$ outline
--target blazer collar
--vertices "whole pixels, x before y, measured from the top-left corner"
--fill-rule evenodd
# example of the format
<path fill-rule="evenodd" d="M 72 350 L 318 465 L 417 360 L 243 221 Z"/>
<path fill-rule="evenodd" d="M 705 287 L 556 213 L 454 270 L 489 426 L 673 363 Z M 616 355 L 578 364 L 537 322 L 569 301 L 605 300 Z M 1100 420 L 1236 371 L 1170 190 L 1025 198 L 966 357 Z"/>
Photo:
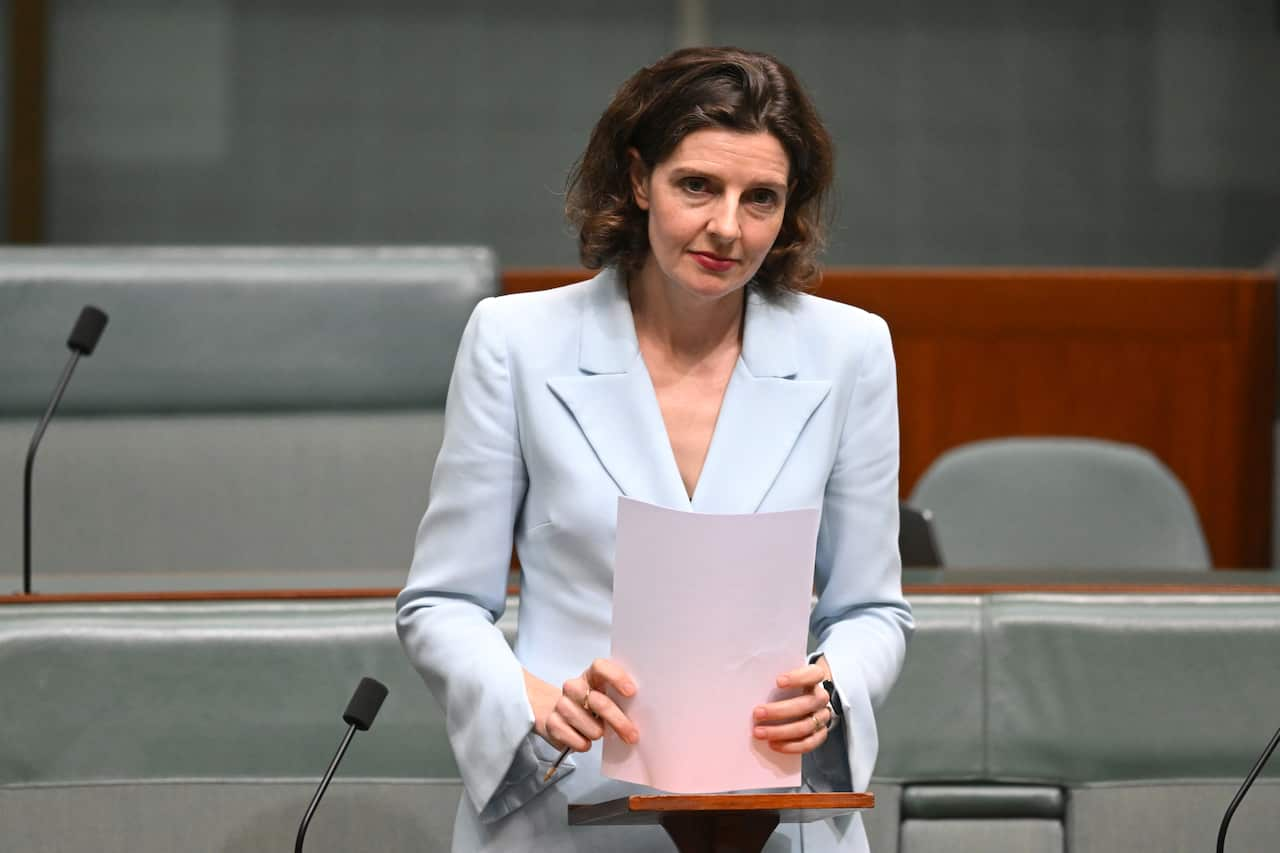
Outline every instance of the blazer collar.
<path fill-rule="evenodd" d="M 692 501 L 684 490 L 647 369 L 640 354 L 625 283 L 616 271 L 607 268 L 588 283 L 583 296 L 578 375 L 552 378 L 547 384 L 573 415 L 600 460 L 623 494 L 664 506 L 710 512 L 755 512 L 810 417 L 831 390 L 829 381 L 798 380 L 797 328 L 788 302 L 771 303 L 750 291 L 744 321 L 742 354 L 729 383 L 707 457 Z"/>
<path fill-rule="evenodd" d="M 606 268 L 588 283 L 582 310 L 579 358 L 579 369 L 586 374 L 613 374 L 626 373 L 635 365 L 639 352 L 637 339 L 625 280 L 612 268 Z"/>
<path fill-rule="evenodd" d="M 583 311 L 578 368 L 589 374 L 626 373 L 634 364 L 639 349 L 626 284 L 614 268 L 606 268 L 589 282 Z M 792 297 L 785 297 L 781 303 L 770 303 L 752 288 L 748 293 L 743 333 L 742 359 L 753 377 L 793 377 L 798 373 L 794 319 L 788 309 Z"/>

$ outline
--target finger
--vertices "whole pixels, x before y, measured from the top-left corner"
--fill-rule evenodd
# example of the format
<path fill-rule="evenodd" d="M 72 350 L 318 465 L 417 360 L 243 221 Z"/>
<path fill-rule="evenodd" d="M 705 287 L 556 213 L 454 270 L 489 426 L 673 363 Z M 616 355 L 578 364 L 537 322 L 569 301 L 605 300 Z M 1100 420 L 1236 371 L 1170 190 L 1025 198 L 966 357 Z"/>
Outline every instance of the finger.
<path fill-rule="evenodd" d="M 562 687 L 562 697 L 567 697 L 570 701 L 586 711 L 589 716 L 598 716 L 594 707 L 588 707 L 588 697 L 593 693 L 603 695 L 600 689 L 592 687 L 585 674 L 581 676 L 567 680 Z"/>
<path fill-rule="evenodd" d="M 797 741 L 807 738 L 819 731 L 826 731 L 827 725 L 830 719 L 830 712 L 825 708 L 802 718 L 782 723 L 754 726 L 753 735 L 757 738 L 774 742 Z"/>
<path fill-rule="evenodd" d="M 603 736 L 604 730 L 600 721 L 587 710 L 567 695 L 562 695 L 555 706 L 555 713 L 570 726 L 575 730 L 590 740 L 596 740 Z M 592 697 L 600 695 L 593 692 Z"/>
<path fill-rule="evenodd" d="M 635 725 L 606 693 L 594 689 L 588 696 L 591 711 L 602 721 L 615 731 L 625 742 L 633 744 L 638 741 L 639 733 L 638 729 Z"/>
<path fill-rule="evenodd" d="M 826 691 L 820 687 L 816 691 L 808 692 L 792 698 L 764 704 L 756 707 L 753 712 L 755 720 L 759 722 L 769 722 L 786 721 L 809 715 L 821 709 L 825 709 L 829 701 L 829 697 Z"/>
<path fill-rule="evenodd" d="M 559 750 L 567 747 L 576 752 L 584 752 L 590 749 L 591 741 L 573 727 L 570 723 L 553 711 L 546 722 L 547 736 Z"/>
<path fill-rule="evenodd" d="M 823 744 L 828 739 L 828 732 L 824 727 L 800 740 L 786 741 L 770 741 L 769 746 L 773 751 L 789 754 L 806 754 L 813 751 Z"/>
<path fill-rule="evenodd" d="M 805 689 L 809 689 L 826 679 L 827 671 L 817 663 L 804 666 L 784 673 L 778 677 L 776 683 L 779 688 L 797 687 Z"/>
<path fill-rule="evenodd" d="M 636 694 L 636 685 L 624 668 L 615 661 L 605 658 L 597 658 L 584 674 L 593 689 L 600 689 L 606 686 L 611 686 L 624 696 L 630 697 Z"/>
<path fill-rule="evenodd" d="M 580 706 L 586 695 L 592 688 L 584 673 L 583 675 L 568 679 L 562 685 L 561 690 L 562 696 L 566 696 L 572 701 L 576 701 Z"/>

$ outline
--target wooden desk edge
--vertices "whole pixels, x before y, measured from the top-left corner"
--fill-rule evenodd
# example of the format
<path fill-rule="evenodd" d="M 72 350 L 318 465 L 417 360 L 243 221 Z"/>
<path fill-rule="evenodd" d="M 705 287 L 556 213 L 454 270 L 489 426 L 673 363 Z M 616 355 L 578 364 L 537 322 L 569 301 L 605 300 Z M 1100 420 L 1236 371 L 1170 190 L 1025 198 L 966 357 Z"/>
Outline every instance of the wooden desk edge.
<path fill-rule="evenodd" d="M 385 588 L 333 588 L 329 589 L 261 589 L 191 590 L 75 593 L 34 593 L 27 595 L 19 593 L 0 595 L 0 604 L 108 603 L 186 602 L 310 600 L 393 598 L 399 593 L 399 589 Z"/>
<path fill-rule="evenodd" d="M 718 813 L 777 812 L 782 822 L 805 822 L 873 808 L 876 803 L 874 793 L 826 793 L 674 795 L 630 796 L 593 804 L 569 804 L 568 820 L 571 825 L 599 823 L 658 823 L 663 815 L 677 813 Z"/>
<path fill-rule="evenodd" d="M 23 604 L 77 603 L 209 602 L 218 601 L 362 599 L 381 598 L 394 599 L 399 592 L 398 588 L 334 588 L 330 589 L 262 589 L 66 593 L 0 594 L 0 605 Z M 1132 583 L 974 583 L 951 582 L 935 584 L 909 584 L 904 586 L 904 595 L 976 595 L 1010 593 L 1128 594 L 1228 594 L 1255 595 L 1280 593 L 1280 586 L 1264 584 L 1154 584 Z M 509 594 L 518 594 L 518 589 L 510 588 Z"/>

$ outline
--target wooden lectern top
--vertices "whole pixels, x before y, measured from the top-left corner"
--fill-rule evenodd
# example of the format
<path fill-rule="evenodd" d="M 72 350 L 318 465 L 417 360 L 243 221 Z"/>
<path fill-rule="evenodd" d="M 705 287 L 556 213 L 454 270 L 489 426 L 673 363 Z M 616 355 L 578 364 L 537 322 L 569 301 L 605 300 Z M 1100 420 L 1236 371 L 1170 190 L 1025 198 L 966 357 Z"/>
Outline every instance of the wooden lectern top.
<path fill-rule="evenodd" d="M 661 823 L 664 817 L 679 813 L 711 814 L 763 813 L 776 815 L 780 823 L 799 823 L 815 821 L 874 807 L 876 798 L 870 793 L 784 793 L 780 794 L 734 794 L 630 796 L 593 804 L 574 804 L 568 806 L 568 822 L 572 825 L 600 824 L 629 825 Z"/>

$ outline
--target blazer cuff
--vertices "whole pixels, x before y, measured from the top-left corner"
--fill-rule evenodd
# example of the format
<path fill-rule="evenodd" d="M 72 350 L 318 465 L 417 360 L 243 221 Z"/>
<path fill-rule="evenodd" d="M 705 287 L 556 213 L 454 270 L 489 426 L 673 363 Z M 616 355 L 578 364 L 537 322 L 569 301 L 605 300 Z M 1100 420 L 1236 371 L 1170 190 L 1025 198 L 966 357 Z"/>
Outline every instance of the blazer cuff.
<path fill-rule="evenodd" d="M 554 786 L 574 771 L 576 766 L 571 754 L 560 765 L 550 779 L 544 782 L 544 778 L 560 754 L 547 741 L 531 731 L 523 742 L 518 746 L 509 769 L 488 801 L 479 812 L 479 820 L 487 824 L 507 816 L 524 805 L 544 791 Z"/>
<path fill-rule="evenodd" d="M 840 792 L 853 791 L 852 778 L 850 771 L 851 746 L 850 737 L 853 727 L 848 724 L 850 711 L 845 683 L 828 657 L 827 663 L 832 672 L 832 680 L 836 687 L 841 705 L 842 719 L 841 724 L 829 729 L 827 738 L 821 746 L 804 756 L 802 760 L 802 776 L 806 785 L 813 791 L 824 792 Z M 808 663 L 813 664 L 824 652 L 820 650 L 809 654 Z"/>

